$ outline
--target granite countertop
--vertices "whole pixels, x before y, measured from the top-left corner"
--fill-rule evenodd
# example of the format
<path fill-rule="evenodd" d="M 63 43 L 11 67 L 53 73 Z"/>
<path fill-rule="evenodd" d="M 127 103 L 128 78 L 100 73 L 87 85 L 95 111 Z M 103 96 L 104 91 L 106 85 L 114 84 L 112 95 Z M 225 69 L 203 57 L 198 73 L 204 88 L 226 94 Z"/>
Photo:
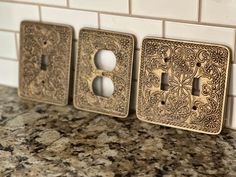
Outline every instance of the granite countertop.
<path fill-rule="evenodd" d="M 236 131 L 225 129 L 218 136 L 201 134 L 153 125 L 139 121 L 133 113 L 126 119 L 115 118 L 97 114 L 79 111 L 70 106 L 62 107 L 20 100 L 17 96 L 16 89 L 0 86 L 0 176 L 13 177 L 39 176 L 46 177 L 109 177 L 160 177 L 185 176 L 236 177 Z"/>

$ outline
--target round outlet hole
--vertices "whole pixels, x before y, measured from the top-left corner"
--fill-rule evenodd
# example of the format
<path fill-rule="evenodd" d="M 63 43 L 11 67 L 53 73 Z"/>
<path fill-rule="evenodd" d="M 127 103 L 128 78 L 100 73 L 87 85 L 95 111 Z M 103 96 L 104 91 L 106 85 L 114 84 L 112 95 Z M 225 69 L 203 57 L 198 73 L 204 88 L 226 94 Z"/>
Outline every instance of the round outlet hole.
<path fill-rule="evenodd" d="M 115 68 L 116 64 L 116 59 L 115 55 L 112 51 L 108 50 L 99 50 L 95 55 L 94 61 L 97 68 L 100 69 L 107 71 L 111 71 Z"/>
<path fill-rule="evenodd" d="M 95 95 L 104 97 L 108 97 L 112 96 L 112 95 L 114 92 L 114 85 L 113 81 L 109 78 L 107 77 L 103 77 L 99 76 L 95 78 L 92 83 L 92 88 Z"/>

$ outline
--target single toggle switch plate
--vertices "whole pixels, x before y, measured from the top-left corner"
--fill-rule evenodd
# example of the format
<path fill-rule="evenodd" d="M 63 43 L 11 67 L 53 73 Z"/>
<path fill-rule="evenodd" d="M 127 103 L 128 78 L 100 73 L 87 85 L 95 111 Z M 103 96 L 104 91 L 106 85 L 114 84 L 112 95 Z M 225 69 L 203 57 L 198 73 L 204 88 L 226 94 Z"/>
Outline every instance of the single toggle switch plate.
<path fill-rule="evenodd" d="M 31 100 L 35 101 L 42 102 L 59 105 L 66 105 L 68 102 L 69 90 L 70 72 L 71 58 L 72 42 L 72 38 L 73 32 L 72 27 L 65 25 L 52 24 L 27 21 L 21 22 L 20 43 L 19 87 L 18 93 L 20 97 Z"/>
<path fill-rule="evenodd" d="M 132 70 L 134 50 L 135 40 L 133 35 L 129 34 L 119 33 L 110 31 L 100 30 L 88 28 L 85 28 L 80 31 L 79 37 L 78 52 L 78 56 L 76 66 L 74 88 L 74 106 L 78 109 L 94 112 L 117 117 L 126 118 L 129 112 L 130 98 L 132 75 Z M 102 50 L 108 50 L 113 52 L 116 58 L 116 64 L 115 68 L 111 71 L 107 71 L 97 68 L 94 61 L 96 53 Z M 96 95 L 93 91 L 92 82 L 98 77 L 106 77 L 112 80 L 114 84 L 114 91 L 112 95 L 108 97 Z"/>
<path fill-rule="evenodd" d="M 226 47 L 218 45 L 179 41 L 154 38 L 145 38 L 142 43 L 141 60 L 139 71 L 138 85 L 137 106 L 137 115 L 140 120 L 156 124 L 193 131 L 210 134 L 219 134 L 222 128 L 227 88 L 228 77 L 230 57 L 230 50 Z"/>

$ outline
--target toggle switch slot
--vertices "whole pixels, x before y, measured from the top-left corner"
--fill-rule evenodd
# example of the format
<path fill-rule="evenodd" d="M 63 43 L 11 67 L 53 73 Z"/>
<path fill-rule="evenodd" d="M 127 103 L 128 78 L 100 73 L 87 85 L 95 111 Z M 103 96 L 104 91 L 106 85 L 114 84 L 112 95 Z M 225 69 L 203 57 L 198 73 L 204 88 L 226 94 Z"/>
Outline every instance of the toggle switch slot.
<path fill-rule="evenodd" d="M 196 96 L 200 96 L 200 78 L 195 78 L 193 79 L 192 88 L 192 95 Z"/>
<path fill-rule="evenodd" d="M 162 73 L 161 78 L 161 90 L 166 91 L 168 91 L 169 85 L 169 77 L 168 73 Z"/>

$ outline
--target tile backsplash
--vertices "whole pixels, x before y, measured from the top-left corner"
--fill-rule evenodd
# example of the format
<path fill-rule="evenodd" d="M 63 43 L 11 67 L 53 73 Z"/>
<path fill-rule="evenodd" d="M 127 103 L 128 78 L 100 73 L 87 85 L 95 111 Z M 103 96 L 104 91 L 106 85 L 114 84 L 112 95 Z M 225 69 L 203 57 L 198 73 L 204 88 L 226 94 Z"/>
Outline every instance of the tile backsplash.
<path fill-rule="evenodd" d="M 22 20 L 32 20 L 46 22 L 52 22 L 66 24 L 73 26 L 75 32 L 74 39 L 75 47 L 77 47 L 78 33 L 82 27 L 91 27 L 130 33 L 136 35 L 137 39 L 135 63 L 133 81 L 134 91 L 137 84 L 137 74 L 138 60 L 142 39 L 146 36 L 153 36 L 213 43 L 221 44 L 229 46 L 232 51 L 232 70 L 230 80 L 230 87 L 228 97 L 227 125 L 236 129 L 236 61 L 235 57 L 236 25 L 236 0 L 175 0 L 148 0 L 88 0 L 0 0 L 0 84 L 16 87 L 18 86 L 18 67 L 19 45 L 19 34 L 20 24 Z M 135 103 L 135 92 L 132 97 L 132 102 Z M 103 87 L 110 87 L 105 82 Z M 132 109 L 136 107 L 132 104 Z"/>

